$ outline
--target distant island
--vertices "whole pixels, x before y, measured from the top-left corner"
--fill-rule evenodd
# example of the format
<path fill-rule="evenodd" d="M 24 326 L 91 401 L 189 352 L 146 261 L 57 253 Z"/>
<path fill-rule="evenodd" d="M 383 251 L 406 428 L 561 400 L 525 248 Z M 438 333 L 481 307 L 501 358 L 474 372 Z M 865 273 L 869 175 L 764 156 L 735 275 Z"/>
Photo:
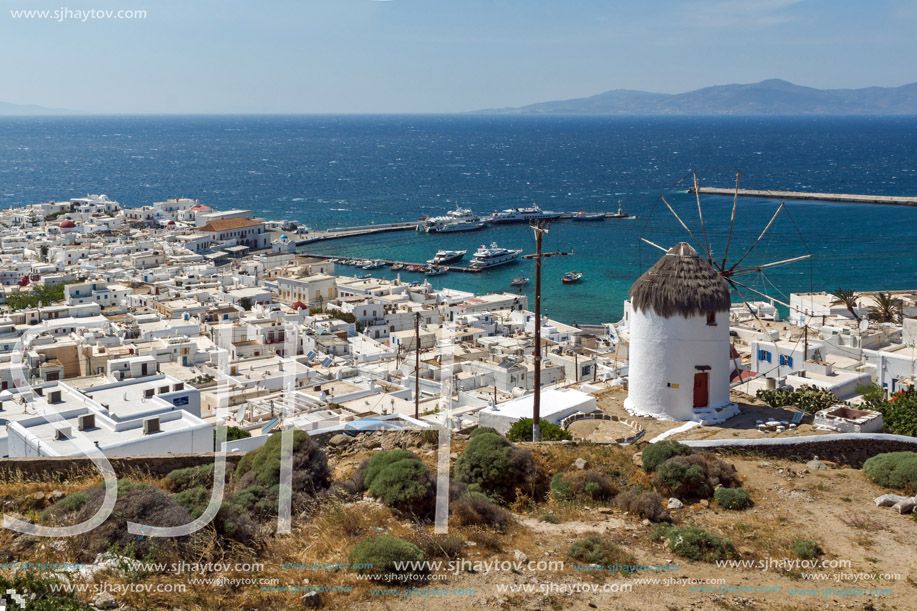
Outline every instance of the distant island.
<path fill-rule="evenodd" d="M 859 89 L 839 89 L 823 90 L 801 86 L 779 79 L 771 79 L 752 84 L 733 84 L 708 87 L 680 94 L 666 94 L 620 89 L 608 91 L 590 97 L 540 103 L 514 108 L 491 109 L 474 111 L 479 114 L 624 115 L 917 115 L 917 82 L 897 87 L 871 87 Z"/>
<path fill-rule="evenodd" d="M 49 108 L 37 105 L 27 105 L 15 104 L 7 102 L 0 102 L 0 116 L 23 116 L 46 115 L 78 114 L 75 111 L 62 109 Z"/>

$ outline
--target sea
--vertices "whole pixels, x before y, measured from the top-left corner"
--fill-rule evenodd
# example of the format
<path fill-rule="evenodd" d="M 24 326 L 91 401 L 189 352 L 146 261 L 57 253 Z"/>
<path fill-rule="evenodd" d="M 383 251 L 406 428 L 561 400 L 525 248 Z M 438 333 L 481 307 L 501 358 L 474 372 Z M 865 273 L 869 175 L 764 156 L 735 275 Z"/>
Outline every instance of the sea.
<path fill-rule="evenodd" d="M 878 290 L 917 288 L 917 208 L 885 205 L 758 199 L 711 196 L 696 197 L 688 191 L 696 176 L 702 186 L 735 188 L 737 169 L 741 189 L 917 196 L 917 117 L 860 118 L 812 117 L 651 118 L 453 115 L 449 116 L 146 116 L 0 117 L 0 204 L 3 208 L 101 193 L 130 208 L 173 197 L 190 197 L 221 210 L 244 207 L 262 218 L 295 220 L 315 229 L 406 221 L 443 214 L 458 204 L 480 214 L 537 203 L 543 209 L 567 213 L 624 210 L 632 217 L 591 223 L 564 221 L 551 224 L 543 245 L 546 252 L 568 254 L 546 258 L 543 268 L 543 309 L 550 317 L 568 323 L 593 324 L 620 320 L 630 285 L 672 245 L 685 240 L 723 267 L 737 270 L 734 301 L 772 298 L 786 302 L 791 292 L 843 289 Z M 492 243 L 530 253 L 534 251 L 534 233 L 524 225 L 503 225 L 471 233 L 428 234 L 406 231 L 313 243 L 304 248 L 308 253 L 419 262 L 430 258 L 440 249 L 473 250 Z M 513 277 L 531 278 L 521 292 L 534 297 L 534 263 L 524 260 L 477 274 L 452 273 L 429 278 L 401 271 L 401 279 L 480 293 L 510 291 Z M 584 273 L 579 283 L 563 285 L 560 277 L 569 270 Z M 394 279 L 396 273 L 384 268 L 367 274 Z"/>

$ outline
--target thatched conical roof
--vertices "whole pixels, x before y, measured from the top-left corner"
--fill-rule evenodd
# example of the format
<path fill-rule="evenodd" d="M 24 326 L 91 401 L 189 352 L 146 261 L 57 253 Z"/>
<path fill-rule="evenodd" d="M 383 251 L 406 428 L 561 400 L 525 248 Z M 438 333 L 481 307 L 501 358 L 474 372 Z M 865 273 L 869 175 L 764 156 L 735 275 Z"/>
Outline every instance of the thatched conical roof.
<path fill-rule="evenodd" d="M 704 316 L 709 312 L 723 312 L 729 310 L 731 301 L 729 285 L 707 260 L 702 257 L 687 243 L 681 242 L 673 247 L 654 265 L 635 282 L 630 291 L 633 308 L 639 311 L 652 311 L 666 319 L 679 315 L 685 317 Z"/>

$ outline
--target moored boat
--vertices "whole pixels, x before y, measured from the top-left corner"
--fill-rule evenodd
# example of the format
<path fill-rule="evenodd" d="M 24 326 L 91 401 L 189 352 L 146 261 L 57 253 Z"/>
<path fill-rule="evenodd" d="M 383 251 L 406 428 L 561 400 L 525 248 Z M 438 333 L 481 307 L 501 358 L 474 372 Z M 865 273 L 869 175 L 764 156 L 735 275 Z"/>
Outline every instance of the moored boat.
<path fill-rule="evenodd" d="M 575 271 L 571 271 L 564 274 L 562 281 L 565 284 L 569 284 L 574 283 L 578 281 L 582 278 L 583 274 Z"/>
<path fill-rule="evenodd" d="M 445 267 L 437 266 L 432 266 L 426 270 L 425 274 L 428 276 L 436 276 L 445 274 L 447 271 Z"/>
<path fill-rule="evenodd" d="M 461 260 L 467 254 L 467 250 L 439 250 L 434 257 L 426 262 L 433 265 L 443 265 L 455 262 Z"/>
<path fill-rule="evenodd" d="M 513 279 L 510 284 L 513 286 L 524 286 L 529 282 L 529 278 L 520 276 Z"/>
<path fill-rule="evenodd" d="M 482 245 L 475 253 L 470 263 L 470 267 L 476 269 L 483 269 L 502 265 L 513 262 L 518 258 L 522 251 L 520 250 L 513 250 L 499 247 L 494 241 L 489 248 Z"/>
<path fill-rule="evenodd" d="M 604 213 L 588 213 L 581 211 L 572 216 L 572 221 L 604 221 L 606 217 Z"/>

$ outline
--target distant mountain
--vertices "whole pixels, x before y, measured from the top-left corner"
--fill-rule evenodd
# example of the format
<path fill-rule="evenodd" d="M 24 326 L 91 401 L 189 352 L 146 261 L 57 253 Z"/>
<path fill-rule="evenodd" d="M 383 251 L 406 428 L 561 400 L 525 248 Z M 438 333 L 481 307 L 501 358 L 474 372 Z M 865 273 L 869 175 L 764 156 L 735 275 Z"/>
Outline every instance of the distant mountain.
<path fill-rule="evenodd" d="M 76 114 L 75 111 L 69 110 L 48 108 L 36 105 L 22 105 L 5 102 L 0 102 L 0 116 L 14 116 L 37 115 L 48 115 L 71 114 Z"/>
<path fill-rule="evenodd" d="M 890 88 L 878 87 L 824 90 L 801 86 L 780 79 L 773 79 L 751 84 L 736 84 L 708 87 L 680 94 L 663 94 L 619 89 L 584 98 L 539 103 L 521 107 L 476 111 L 485 114 L 565 114 L 588 115 L 917 115 L 917 83 Z"/>

